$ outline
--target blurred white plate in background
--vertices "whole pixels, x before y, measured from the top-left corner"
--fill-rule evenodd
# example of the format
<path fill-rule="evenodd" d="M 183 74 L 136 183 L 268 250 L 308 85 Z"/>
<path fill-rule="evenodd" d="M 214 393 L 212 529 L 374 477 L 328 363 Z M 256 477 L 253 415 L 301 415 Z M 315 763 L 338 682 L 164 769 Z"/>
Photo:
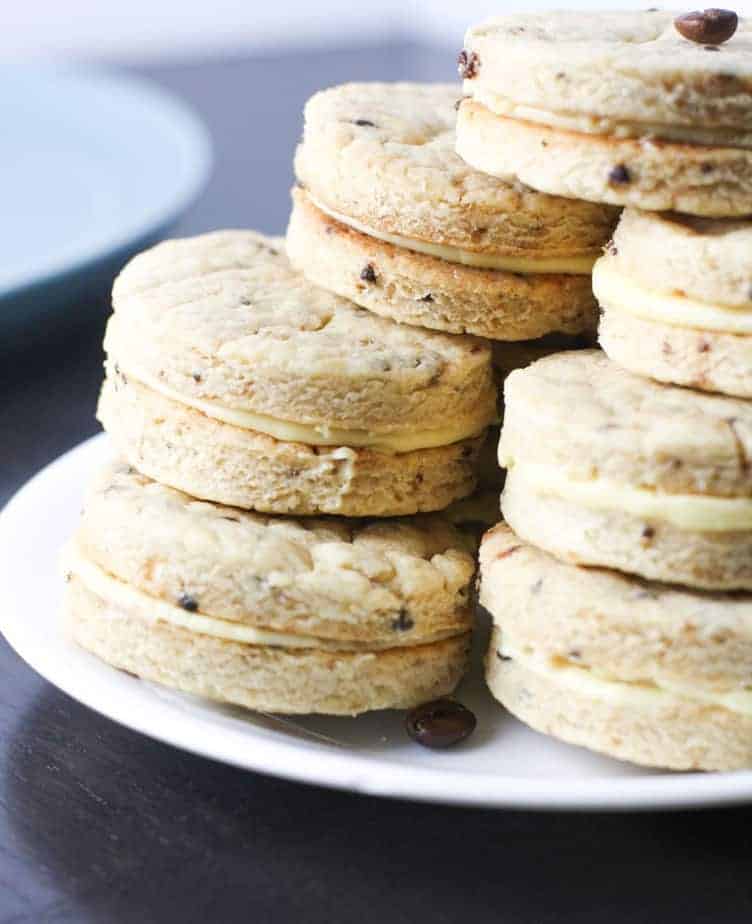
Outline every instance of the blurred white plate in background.
<path fill-rule="evenodd" d="M 62 630 L 59 617 L 62 582 L 58 564 L 59 549 L 76 527 L 86 483 L 111 452 L 105 437 L 95 437 L 60 458 L 31 480 L 0 514 L 0 584 L 3 590 L 0 627 L 9 643 L 40 674 L 80 702 L 130 728 L 189 751 L 241 767 L 296 780 L 370 794 L 458 804 L 546 809 L 643 809 L 700 806 L 752 801 L 752 773 L 684 774 L 649 771 L 605 758 L 539 735 L 505 713 L 485 690 L 478 651 L 474 667 L 457 696 L 478 715 L 478 728 L 468 741 L 452 751 L 428 752 L 407 738 L 401 712 L 379 712 L 355 718 L 297 717 L 290 720 L 260 716 L 160 688 L 107 666 L 71 643 Z"/>
<path fill-rule="evenodd" d="M 185 105 L 150 83 L 128 76 L 82 69 L 37 68 L 0 66 L 0 254 L 0 333 L 6 344 L 16 338 L 31 338 L 47 325 L 55 329 L 76 319 L 93 300 L 106 293 L 114 274 L 133 253 L 160 238 L 194 199 L 209 175 L 212 148 L 205 128 Z"/>

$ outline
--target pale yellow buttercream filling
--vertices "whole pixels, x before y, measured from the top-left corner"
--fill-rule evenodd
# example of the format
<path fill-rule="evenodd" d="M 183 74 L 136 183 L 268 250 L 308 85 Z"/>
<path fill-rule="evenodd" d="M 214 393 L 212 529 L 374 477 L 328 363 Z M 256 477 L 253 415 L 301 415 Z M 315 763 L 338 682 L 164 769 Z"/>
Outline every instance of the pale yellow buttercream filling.
<path fill-rule="evenodd" d="M 562 661 L 552 662 L 549 658 L 519 652 L 505 640 L 499 649 L 501 654 L 512 659 L 526 669 L 541 676 L 545 676 L 564 688 L 593 699 L 614 704 L 647 708 L 657 708 L 661 706 L 678 705 L 687 700 L 724 708 L 730 711 L 744 715 L 752 715 L 752 690 L 740 690 L 728 692 L 704 690 L 695 684 L 661 680 L 660 684 L 648 679 L 644 682 L 626 681 L 600 675 L 591 668 L 579 666 Z"/>
<path fill-rule="evenodd" d="M 249 645 L 286 648 L 343 651 L 381 650 L 387 647 L 378 643 L 354 643 L 272 631 L 209 616 L 196 612 L 188 612 L 176 605 L 152 596 L 112 576 L 82 555 L 74 541 L 64 551 L 61 562 L 64 571 L 76 576 L 86 588 L 109 604 L 149 621 L 167 623 L 198 634 Z"/>
<path fill-rule="evenodd" d="M 392 233 L 377 230 L 326 206 L 309 194 L 309 198 L 319 210 L 359 232 L 395 246 L 441 259 L 451 263 L 455 263 L 473 267 L 522 274 L 548 274 L 557 273 L 575 275 L 589 275 L 597 255 L 591 255 L 560 257 L 516 257 L 474 252 L 452 246 L 427 242 Z"/>
<path fill-rule="evenodd" d="M 646 320 L 680 327 L 732 334 L 752 334 L 752 307 L 742 308 L 705 302 L 683 295 L 661 292 L 645 288 L 613 268 L 611 259 L 605 256 L 596 263 L 593 272 L 593 291 L 601 306 L 608 310 L 621 311 Z"/>
<path fill-rule="evenodd" d="M 752 498 L 673 494 L 634 487 L 599 478 L 581 480 L 569 477 L 560 469 L 555 466 L 537 463 L 518 462 L 500 452 L 499 461 L 501 466 L 508 469 L 507 483 L 509 487 L 515 484 L 544 496 L 551 496 L 592 509 L 625 513 L 648 521 L 657 520 L 668 522 L 680 529 L 713 532 L 744 531 L 752 529 Z"/>
<path fill-rule="evenodd" d="M 619 139 L 657 139 L 679 142 L 748 148 L 752 146 L 752 136 L 751 132 L 725 128 L 705 128 L 701 126 L 686 126 L 647 121 L 634 121 L 584 113 L 555 111 L 519 103 L 476 85 L 471 90 L 473 99 L 494 113 L 507 117 L 572 132 L 609 136 Z"/>
<path fill-rule="evenodd" d="M 280 441 L 320 446 L 367 448 L 390 453 L 403 453 L 445 446 L 477 436 L 491 423 L 490 419 L 479 427 L 477 422 L 460 424 L 449 422 L 440 428 L 394 433 L 380 433 L 365 429 L 352 429 L 332 427 L 326 424 L 307 425 L 252 412 L 228 407 L 178 392 L 150 374 L 126 364 L 118 358 L 118 366 L 126 376 L 178 403 L 194 408 L 207 416 L 241 429 L 256 431 Z"/>

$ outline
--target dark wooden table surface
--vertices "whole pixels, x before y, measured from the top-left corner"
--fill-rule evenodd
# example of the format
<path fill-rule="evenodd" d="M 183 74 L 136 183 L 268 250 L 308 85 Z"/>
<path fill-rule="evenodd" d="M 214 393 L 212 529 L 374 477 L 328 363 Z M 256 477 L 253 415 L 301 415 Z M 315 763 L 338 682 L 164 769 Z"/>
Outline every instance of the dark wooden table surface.
<path fill-rule="evenodd" d="M 234 922 L 406 922 L 647 924 L 752 922 L 752 811 L 744 808 L 699 813 L 606 815 L 491 812 L 377 800 L 283 782 L 219 765 L 138 736 L 70 700 L 38 677 L 0 641 L 0 923 L 159 922 L 230 924 Z M 224 226 L 250 226 L 281 233 L 287 218 L 291 152 L 299 132 L 301 103 L 317 87 L 349 79 L 452 78 L 451 53 L 396 43 L 389 47 L 326 51 L 244 60 L 194 62 L 149 69 L 148 74 L 192 102 L 208 123 L 216 140 L 216 172 L 204 195 L 178 229 L 184 233 Z M 107 302 L 91 294 L 97 320 L 68 337 L 0 361 L 0 504 L 38 467 L 98 430 L 92 415 L 101 372 L 100 337 Z"/>

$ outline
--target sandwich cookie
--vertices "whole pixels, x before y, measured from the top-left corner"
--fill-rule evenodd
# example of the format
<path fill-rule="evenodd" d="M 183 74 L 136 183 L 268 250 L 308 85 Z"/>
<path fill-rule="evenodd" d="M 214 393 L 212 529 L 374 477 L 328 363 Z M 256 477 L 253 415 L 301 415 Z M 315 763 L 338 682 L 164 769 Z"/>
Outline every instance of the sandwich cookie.
<path fill-rule="evenodd" d="M 338 518 L 298 520 L 272 517 L 203 502 L 144 478 L 128 465 L 115 463 L 100 474 L 89 495 L 78 531 L 65 553 L 68 623 L 76 642 L 110 664 L 151 681 L 208 698 L 272 712 L 354 714 L 373 709 L 407 708 L 452 692 L 466 668 L 471 624 L 470 589 L 475 565 L 468 541 L 440 516 L 430 516 L 374 522 Z"/>
<path fill-rule="evenodd" d="M 752 213 L 752 24 L 741 19 L 735 33 L 727 38 L 709 23 L 694 33 L 698 41 L 688 40 L 678 29 L 670 12 L 548 12 L 505 15 L 468 30 L 459 68 L 470 98 L 461 103 L 457 127 L 457 151 L 471 166 L 502 178 L 515 177 L 538 190 L 559 195 L 650 210 L 674 210 L 702 216 L 731 217 Z"/>
<path fill-rule="evenodd" d="M 121 456 L 148 476 L 200 498 L 269 512 L 305 514 L 396 515 L 439 509 L 474 490 L 476 459 L 487 427 L 496 417 L 496 393 L 489 344 L 477 338 L 450 336 L 394 324 L 312 285 L 291 267 L 279 242 L 248 231 L 227 231 L 163 243 L 130 261 L 114 284 L 113 313 L 106 332 L 107 377 L 100 400 L 99 417 Z"/>
<path fill-rule="evenodd" d="M 306 105 L 304 136 L 295 156 L 295 170 L 300 186 L 293 190 L 293 210 L 287 235 L 289 259 L 313 282 L 348 298 L 378 314 L 415 326 L 504 340 L 536 338 L 554 330 L 574 334 L 593 327 L 594 307 L 589 281 L 592 265 L 617 218 L 611 208 L 544 195 L 514 182 L 504 182 L 471 169 L 455 154 L 456 86 L 438 84 L 345 84 L 316 94 Z"/>
<path fill-rule="evenodd" d="M 565 564 L 525 542 L 502 524 L 486 534 L 481 546 L 480 602 L 492 614 L 494 626 L 486 663 L 487 680 L 492 693 L 509 711 L 539 731 L 634 763 L 677 769 L 729 770 L 752 766 L 752 691 L 748 682 L 752 668 L 752 596 L 688 591 L 608 571 Z"/>
<path fill-rule="evenodd" d="M 663 381 L 748 398 L 752 397 L 752 221 L 705 219 L 674 214 L 649 213 L 626 209 L 610 246 L 594 268 L 593 288 L 602 310 L 599 338 L 604 349 L 614 361 L 635 372 Z"/>
<path fill-rule="evenodd" d="M 510 374 L 505 383 L 505 413 L 499 446 L 499 463 L 508 469 L 501 506 L 505 520 L 521 538 L 569 562 L 610 567 L 652 579 L 712 590 L 752 589 L 752 405 L 749 401 L 699 393 L 639 377 L 619 367 L 600 351 L 588 350 L 551 356 Z"/>

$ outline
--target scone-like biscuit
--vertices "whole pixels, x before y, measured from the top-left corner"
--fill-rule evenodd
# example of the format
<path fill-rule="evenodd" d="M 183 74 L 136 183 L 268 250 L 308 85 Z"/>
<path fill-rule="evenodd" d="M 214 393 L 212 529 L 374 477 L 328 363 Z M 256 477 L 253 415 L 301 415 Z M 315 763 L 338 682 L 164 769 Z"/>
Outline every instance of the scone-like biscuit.
<path fill-rule="evenodd" d="M 471 622 L 470 587 L 474 571 L 471 543 L 440 516 L 376 522 L 335 519 L 298 520 L 270 517 L 202 502 L 144 478 L 128 465 L 117 463 L 103 471 L 91 491 L 79 529 L 64 557 L 69 587 L 68 610 L 76 639 L 99 656 L 140 676 L 191 692 L 259 709 L 284 712 L 318 711 L 351 714 L 374 708 L 402 707 L 451 691 L 463 671 Z"/>
<path fill-rule="evenodd" d="M 487 677 L 492 692 L 506 707 L 536 729 L 613 756 L 643 764 L 680 769 L 735 769 L 752 765 L 752 695 L 748 686 L 752 660 L 752 598 L 748 595 L 693 592 L 608 571 L 565 564 L 525 542 L 502 524 L 485 535 L 481 548 L 480 602 L 492 615 L 495 627 L 487 660 Z"/>
<path fill-rule="evenodd" d="M 593 278 L 594 291 L 603 311 L 600 329 L 601 344 L 612 359 L 632 371 L 664 381 L 748 398 L 752 396 L 752 223 L 748 220 L 717 220 L 625 210 L 612 243 L 596 265 Z"/>
<path fill-rule="evenodd" d="M 470 165 L 500 177 L 514 176 L 543 192 L 647 209 L 679 211 L 708 216 L 738 216 L 752 212 L 752 65 L 752 25 L 743 18 L 730 42 L 711 48 L 685 40 L 676 29 L 670 12 L 651 12 L 509 14 L 468 30 L 461 62 L 466 90 L 474 99 L 462 104 L 458 125 L 458 152 Z"/>
<path fill-rule="evenodd" d="M 253 506 L 273 512 L 321 512 L 354 515 L 394 515 L 439 507 L 472 490 L 472 461 L 484 430 L 496 416 L 496 398 L 489 344 L 474 337 L 454 337 L 402 326 L 377 317 L 326 291 L 317 289 L 291 268 L 278 241 L 248 231 L 215 233 L 161 244 L 132 260 L 117 279 L 113 294 L 114 313 L 107 328 L 108 377 L 99 416 L 124 456 L 148 474 L 207 499 Z M 400 465 L 412 480 L 398 479 L 391 494 L 382 478 L 383 491 L 364 508 L 358 504 L 357 478 L 380 464 L 396 469 Z M 340 476 L 323 481 L 303 510 L 294 499 L 306 496 L 318 452 L 325 468 L 341 469 Z M 434 500 L 422 483 L 426 478 L 445 487 Z"/>
<path fill-rule="evenodd" d="M 711 589 L 752 589 L 752 404 L 742 400 L 702 394 L 645 379 L 620 368 L 598 350 L 552 355 L 510 375 L 505 382 L 505 414 L 499 446 L 499 463 L 508 469 L 502 504 L 505 519 L 520 537 L 570 562 L 608 566 L 652 579 Z"/>
<path fill-rule="evenodd" d="M 317 94 L 306 104 L 304 137 L 296 155 L 296 174 L 303 187 L 293 191 L 294 206 L 288 233 L 288 250 L 292 262 L 314 282 L 351 299 L 377 313 L 414 325 L 505 340 L 532 338 L 555 330 L 576 334 L 589 325 L 593 310 L 587 279 L 594 259 L 616 217 L 611 208 L 542 195 L 514 182 L 504 182 L 469 168 L 455 153 L 456 87 L 442 84 L 346 84 Z"/>

